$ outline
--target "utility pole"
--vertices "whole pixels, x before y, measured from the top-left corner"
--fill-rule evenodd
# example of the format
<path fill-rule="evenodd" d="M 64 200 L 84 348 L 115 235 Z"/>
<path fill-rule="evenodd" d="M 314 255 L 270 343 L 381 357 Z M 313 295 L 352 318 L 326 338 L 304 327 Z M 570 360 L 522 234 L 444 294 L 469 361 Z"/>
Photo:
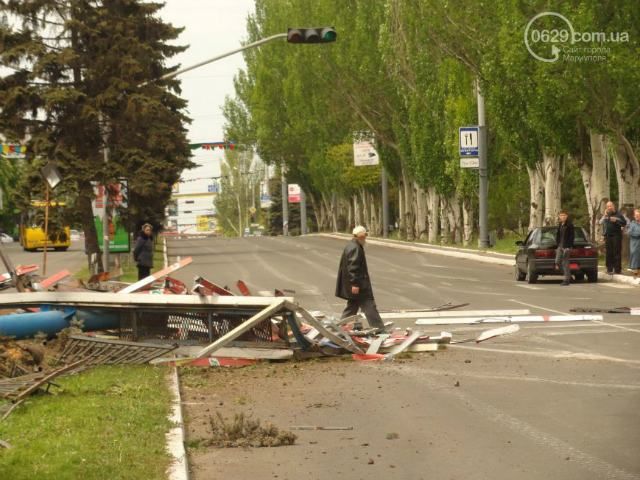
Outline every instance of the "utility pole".
<path fill-rule="evenodd" d="M 281 168 L 281 183 L 282 205 L 282 214 L 283 232 L 283 236 L 288 236 L 289 234 L 288 224 L 289 220 L 288 201 L 288 192 L 287 181 L 285 176 L 284 163 Z"/>
<path fill-rule="evenodd" d="M 301 188 L 300 195 L 300 211 L 301 231 L 301 235 L 307 235 L 307 225 L 306 202 L 306 198 L 305 191 Z"/>
<path fill-rule="evenodd" d="M 488 171 L 487 148 L 487 137 L 485 113 L 485 104 L 483 95 L 480 88 L 480 84 L 477 79 L 476 81 L 478 112 L 478 147 L 479 169 L 479 248 L 489 248 L 488 219 Z"/>

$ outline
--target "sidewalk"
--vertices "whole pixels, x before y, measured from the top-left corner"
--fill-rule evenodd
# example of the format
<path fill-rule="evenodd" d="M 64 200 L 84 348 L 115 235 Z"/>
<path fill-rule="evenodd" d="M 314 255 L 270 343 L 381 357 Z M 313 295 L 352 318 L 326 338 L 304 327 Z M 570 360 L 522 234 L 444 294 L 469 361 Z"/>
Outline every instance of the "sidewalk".
<path fill-rule="evenodd" d="M 374 245 L 379 245 L 399 249 L 440 255 L 459 258 L 464 258 L 486 263 L 508 266 L 512 267 L 514 264 L 514 254 L 507 254 L 454 247 L 436 245 L 374 237 L 368 237 L 367 243 Z M 606 280 L 618 283 L 640 286 L 640 279 L 635 279 L 628 275 L 617 274 L 609 276 L 601 265 L 598 276 L 599 280 Z M 344 240 L 352 238 L 349 234 L 334 232 L 332 233 L 320 233 L 310 234 L 307 236 L 320 236 Z"/>

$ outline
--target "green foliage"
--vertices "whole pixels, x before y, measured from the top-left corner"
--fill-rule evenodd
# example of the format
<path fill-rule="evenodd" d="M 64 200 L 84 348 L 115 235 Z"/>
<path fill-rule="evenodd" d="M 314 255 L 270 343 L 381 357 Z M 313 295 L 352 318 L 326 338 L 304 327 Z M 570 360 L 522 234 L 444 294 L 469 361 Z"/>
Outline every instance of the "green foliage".
<path fill-rule="evenodd" d="M 161 21 L 157 14 L 162 4 L 130 0 L 83 2 L 72 0 L 44 0 L 36 2 L 4 2 L 0 4 L 0 13 L 9 15 L 15 22 L 0 29 L 0 62 L 13 71 L 0 80 L 0 131 L 21 139 L 29 131 L 29 154 L 19 193 L 25 203 L 31 198 L 42 198 L 43 183 L 38 177 L 38 169 L 48 161 L 55 161 L 64 180 L 56 193 L 73 201 L 87 236 L 89 254 L 98 250 L 97 240 L 90 208 L 92 196 L 91 181 L 108 182 L 125 176 L 129 182 L 129 211 L 125 219 L 132 228 L 143 220 L 159 224 L 163 219 L 165 206 L 171 194 L 171 186 L 179 177 L 181 170 L 191 165 L 185 127 L 184 102 L 179 96 L 179 81 L 155 79 L 176 69 L 165 65 L 168 59 L 185 48 L 168 43 L 177 38 L 181 30 Z M 105 163 L 102 149 L 106 142 L 109 149 L 109 164 Z"/>

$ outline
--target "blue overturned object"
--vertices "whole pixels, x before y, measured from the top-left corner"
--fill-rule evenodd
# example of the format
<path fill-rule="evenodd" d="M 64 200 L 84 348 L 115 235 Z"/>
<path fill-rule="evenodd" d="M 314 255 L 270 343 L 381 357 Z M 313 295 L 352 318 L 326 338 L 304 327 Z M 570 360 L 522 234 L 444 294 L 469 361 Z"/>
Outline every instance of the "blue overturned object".
<path fill-rule="evenodd" d="M 75 317 L 83 322 L 83 330 L 89 331 L 115 328 L 119 327 L 119 316 L 115 313 L 102 310 L 80 310 L 72 309 L 56 310 L 43 307 L 41 312 L 4 315 L 0 316 L 0 335 L 14 337 L 18 339 L 31 338 L 39 332 L 45 333 L 49 338 L 53 338 L 60 331 L 70 326 L 70 322 Z"/>

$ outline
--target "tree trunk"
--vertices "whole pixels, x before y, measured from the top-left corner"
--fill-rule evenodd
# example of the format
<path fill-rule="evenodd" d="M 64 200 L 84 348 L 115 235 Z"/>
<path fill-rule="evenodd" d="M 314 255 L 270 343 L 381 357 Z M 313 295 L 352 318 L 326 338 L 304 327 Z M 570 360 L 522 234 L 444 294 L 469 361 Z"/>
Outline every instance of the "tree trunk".
<path fill-rule="evenodd" d="M 419 239 L 427 239 L 427 195 L 424 189 L 423 189 L 416 184 L 416 234 Z"/>
<path fill-rule="evenodd" d="M 352 195 L 352 199 L 354 207 L 354 221 L 356 226 L 361 225 L 363 223 L 361 210 L 360 207 L 357 194 Z"/>
<path fill-rule="evenodd" d="M 429 186 L 427 189 L 427 212 L 428 234 L 428 241 L 431 243 L 438 243 L 439 226 L 440 197 L 434 186 Z"/>
<path fill-rule="evenodd" d="M 468 246 L 471 242 L 473 234 L 474 214 L 472 205 L 472 201 L 468 198 L 464 198 L 462 204 L 463 230 L 463 245 Z"/>
<path fill-rule="evenodd" d="M 347 197 L 346 201 L 348 208 L 348 216 L 347 220 L 346 231 L 349 232 L 351 231 L 355 223 L 354 218 L 355 217 L 352 203 Z"/>
<path fill-rule="evenodd" d="M 333 191 L 331 198 L 331 213 L 332 227 L 334 232 L 338 232 L 338 201 L 337 194 Z"/>
<path fill-rule="evenodd" d="M 415 238 L 415 232 L 414 228 L 415 224 L 415 217 L 412 182 L 409 180 L 409 176 L 406 168 L 402 168 L 402 184 L 405 195 L 405 217 L 406 237 L 408 241 L 413 241 Z"/>
<path fill-rule="evenodd" d="M 448 212 L 449 208 L 449 199 L 443 196 L 440 201 L 440 211 L 439 211 L 441 230 L 441 244 L 447 244 L 451 243 L 451 231 Z"/>
<path fill-rule="evenodd" d="M 542 226 L 543 220 L 544 181 L 541 172 L 541 165 L 537 162 L 533 167 L 527 166 L 527 172 L 529 177 L 530 191 L 530 209 L 529 232 L 535 228 Z"/>
<path fill-rule="evenodd" d="M 561 184 L 563 176 L 563 166 L 564 162 L 562 156 L 543 151 L 543 159 L 544 197 L 544 224 L 548 226 L 553 225 L 557 223 L 557 218 L 561 208 Z"/>
<path fill-rule="evenodd" d="M 455 194 L 451 199 L 449 203 L 448 214 L 449 218 L 449 222 L 451 230 L 451 238 L 454 243 L 458 244 L 462 242 L 461 213 L 461 200 L 458 194 Z"/>
<path fill-rule="evenodd" d="M 606 203 L 610 197 L 610 175 L 609 162 L 607 157 L 603 135 L 590 131 L 588 140 L 585 135 L 581 140 L 581 150 L 576 158 L 580 171 L 586 196 L 590 220 L 589 224 L 590 236 L 592 241 L 596 241 L 597 227 L 597 223 Z"/>
<path fill-rule="evenodd" d="M 613 137 L 609 137 L 616 173 L 618 184 L 618 201 L 620 207 L 631 205 L 635 206 L 640 205 L 640 167 L 639 162 L 631 145 L 624 135 L 618 133 Z M 627 212 L 628 217 L 632 217 L 632 212 Z"/>

